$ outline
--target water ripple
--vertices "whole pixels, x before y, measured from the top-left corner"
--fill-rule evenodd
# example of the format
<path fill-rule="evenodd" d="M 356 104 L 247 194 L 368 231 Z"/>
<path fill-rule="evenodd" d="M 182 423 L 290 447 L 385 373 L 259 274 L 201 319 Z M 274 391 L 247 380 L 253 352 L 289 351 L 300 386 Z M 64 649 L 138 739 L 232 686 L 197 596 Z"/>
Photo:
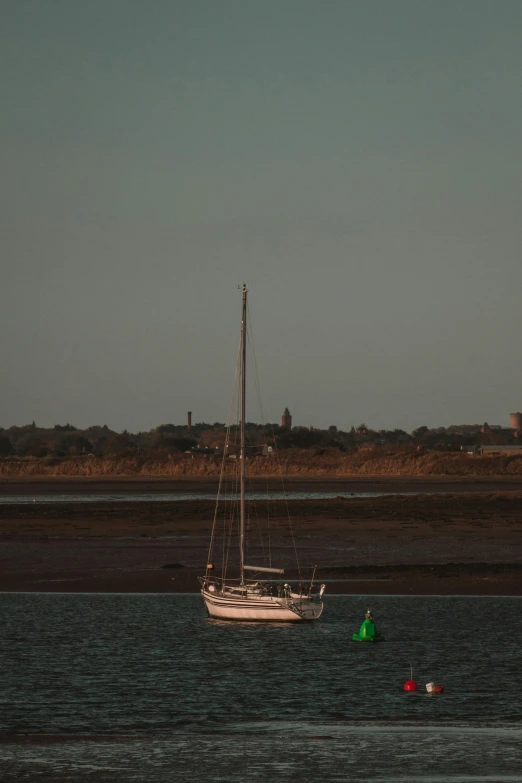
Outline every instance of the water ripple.
<path fill-rule="evenodd" d="M 206 618 L 198 595 L 144 595 L 4 594 L 0 599 L 0 770 L 3 781 L 35 779 L 45 774 L 46 780 L 147 781 L 193 780 L 193 770 L 211 780 L 243 781 L 247 768 L 249 781 L 341 781 L 358 779 L 363 768 L 366 780 L 413 781 L 522 780 L 522 694 L 520 689 L 519 654 L 522 638 L 520 598 L 395 597 L 328 597 L 322 621 L 295 626 L 216 623 Z M 351 642 L 369 601 L 386 644 L 359 646 Z M 410 662 L 421 688 L 417 694 L 404 694 L 402 684 L 409 676 Z M 430 680 L 446 684 L 443 696 L 428 696 L 423 685 Z"/>

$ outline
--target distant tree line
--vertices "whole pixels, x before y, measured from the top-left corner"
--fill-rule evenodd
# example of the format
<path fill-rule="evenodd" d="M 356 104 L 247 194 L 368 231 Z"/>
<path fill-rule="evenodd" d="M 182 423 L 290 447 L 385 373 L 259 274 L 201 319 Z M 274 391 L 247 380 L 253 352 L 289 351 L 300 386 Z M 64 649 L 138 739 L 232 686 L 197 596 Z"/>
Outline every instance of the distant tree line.
<path fill-rule="evenodd" d="M 223 450 L 226 434 L 225 423 L 195 423 L 189 431 L 186 425 L 163 424 L 147 432 L 130 433 L 113 431 L 106 425 L 96 425 L 81 430 L 70 424 L 57 424 L 51 428 L 38 427 L 34 421 L 30 424 L 0 429 L 0 458 L 29 457 L 40 458 L 91 457 L 138 457 L 158 459 L 186 452 L 218 453 Z M 245 425 L 247 446 L 260 451 L 267 444 L 281 449 L 298 448 L 302 449 L 335 448 L 345 452 L 364 448 L 421 448 L 451 451 L 460 450 L 463 446 L 517 443 L 513 431 L 485 425 L 455 425 L 431 429 L 424 425 L 408 433 L 401 429 L 375 430 L 363 423 L 344 432 L 333 425 L 325 429 L 297 426 L 287 430 L 277 424 L 261 424 L 250 422 Z M 237 444 L 239 435 L 237 427 L 231 427 L 231 447 Z"/>

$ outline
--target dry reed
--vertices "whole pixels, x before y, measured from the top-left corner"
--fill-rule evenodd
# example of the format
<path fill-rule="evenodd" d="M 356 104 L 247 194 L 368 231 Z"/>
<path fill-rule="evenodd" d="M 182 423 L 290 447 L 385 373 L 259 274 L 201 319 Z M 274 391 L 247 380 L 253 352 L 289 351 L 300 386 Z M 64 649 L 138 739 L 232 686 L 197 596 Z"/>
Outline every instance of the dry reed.
<path fill-rule="evenodd" d="M 248 460 L 248 474 L 255 476 L 272 476 L 276 475 L 321 477 L 336 476 L 522 476 L 522 455 L 494 456 L 481 456 L 433 451 L 425 452 L 401 450 L 391 453 L 375 449 L 346 454 L 334 448 L 317 451 L 292 449 L 280 452 L 279 465 L 275 457 L 255 457 Z M 210 477 L 219 475 L 221 459 L 179 454 L 179 456 L 163 460 L 139 458 L 101 458 L 91 457 L 81 458 L 41 459 L 32 458 L 18 459 L 9 458 L 0 460 L 0 477 L 29 477 L 33 476 L 72 477 L 133 476 Z M 226 464 L 227 473 L 233 473 L 237 466 L 231 461 Z"/>

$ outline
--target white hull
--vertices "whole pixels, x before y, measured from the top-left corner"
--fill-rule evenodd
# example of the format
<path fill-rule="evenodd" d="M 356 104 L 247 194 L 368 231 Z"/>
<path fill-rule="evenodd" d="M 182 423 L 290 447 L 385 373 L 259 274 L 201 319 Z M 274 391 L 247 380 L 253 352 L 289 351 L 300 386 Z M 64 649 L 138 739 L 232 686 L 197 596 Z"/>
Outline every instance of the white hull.
<path fill-rule="evenodd" d="M 230 595 L 221 595 L 202 589 L 202 594 L 205 605 L 210 616 L 216 618 L 226 620 L 253 621 L 294 622 L 311 621 L 320 617 L 323 610 L 323 602 L 303 597 L 282 598 L 278 597 L 249 595 L 245 597 Z"/>

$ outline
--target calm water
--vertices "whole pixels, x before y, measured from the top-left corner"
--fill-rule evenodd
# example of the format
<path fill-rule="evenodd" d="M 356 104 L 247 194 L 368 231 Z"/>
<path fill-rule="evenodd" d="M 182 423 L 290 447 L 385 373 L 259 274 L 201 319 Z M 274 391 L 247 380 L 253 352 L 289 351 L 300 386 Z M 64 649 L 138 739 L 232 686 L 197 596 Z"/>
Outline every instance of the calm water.
<path fill-rule="evenodd" d="M 159 502 L 166 501 L 171 502 L 193 500 L 215 500 L 215 492 L 198 492 L 194 493 L 136 493 L 107 493 L 85 494 L 74 493 L 70 494 L 47 494 L 36 497 L 29 495 L 0 495 L 0 504 L 56 503 L 119 502 Z M 247 492 L 246 496 L 248 500 L 284 500 L 335 499 L 339 497 L 376 497 L 398 494 L 391 492 L 301 492 L 266 491 L 264 492 Z M 225 500 L 238 499 L 240 495 L 223 493 L 220 499 Z M 401 495 L 412 495 L 421 494 L 415 492 L 402 492 Z M 423 492 L 422 494 L 447 494 L 434 492 Z"/>
<path fill-rule="evenodd" d="M 358 781 L 522 781 L 521 598 L 328 597 L 322 621 L 303 626 L 226 624 L 206 618 L 198 595 L 77 595 L 4 594 L 0 596 L 0 780 L 183 782 L 199 780 L 264 783 Z M 386 644 L 359 646 L 349 640 L 362 620 L 369 601 Z M 402 692 L 411 661 L 421 689 L 417 695 Z M 445 683 L 446 691 L 442 696 L 428 696 L 423 685 L 430 680 Z M 13 741 L 20 733 L 32 735 L 31 741 Z"/>

